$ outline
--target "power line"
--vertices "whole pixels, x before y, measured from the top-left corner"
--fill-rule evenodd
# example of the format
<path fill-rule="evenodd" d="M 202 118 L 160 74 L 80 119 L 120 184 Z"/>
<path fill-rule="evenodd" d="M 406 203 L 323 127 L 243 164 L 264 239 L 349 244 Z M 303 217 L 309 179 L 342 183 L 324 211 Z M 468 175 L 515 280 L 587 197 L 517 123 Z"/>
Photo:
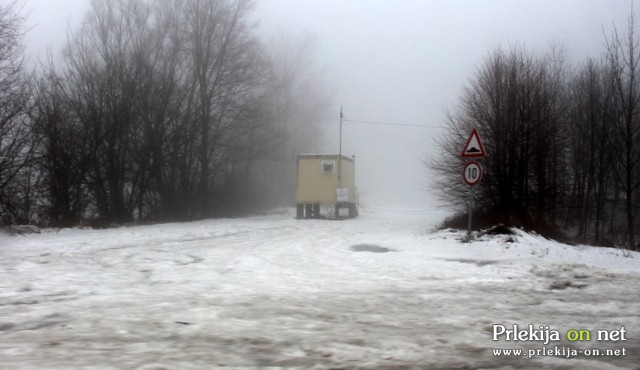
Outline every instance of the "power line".
<path fill-rule="evenodd" d="M 343 118 L 344 123 L 345 122 L 361 123 L 370 124 L 383 125 L 394 126 L 409 127 L 428 128 L 440 128 L 447 129 L 450 128 L 446 126 L 432 125 L 425 125 L 411 124 L 391 122 L 371 121 L 358 120 L 354 120 Z"/>
<path fill-rule="evenodd" d="M 438 212 L 442 212 L 442 210 L 433 208 L 427 209 L 406 209 L 398 208 L 394 209 L 374 206 L 364 205 L 366 204 L 360 204 L 360 208 L 364 210 L 369 210 L 380 211 L 391 212 L 411 214 L 422 214 Z"/>

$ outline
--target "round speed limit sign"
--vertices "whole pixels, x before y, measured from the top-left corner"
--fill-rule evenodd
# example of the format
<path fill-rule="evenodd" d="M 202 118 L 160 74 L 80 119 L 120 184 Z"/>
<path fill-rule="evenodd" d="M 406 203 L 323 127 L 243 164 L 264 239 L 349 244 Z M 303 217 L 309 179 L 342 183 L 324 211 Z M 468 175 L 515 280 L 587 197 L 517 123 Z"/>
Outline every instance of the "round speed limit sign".
<path fill-rule="evenodd" d="M 477 184 L 480 182 L 483 173 L 482 168 L 479 163 L 475 162 L 469 162 L 464 169 L 463 176 L 464 180 L 468 185 L 472 186 Z"/>

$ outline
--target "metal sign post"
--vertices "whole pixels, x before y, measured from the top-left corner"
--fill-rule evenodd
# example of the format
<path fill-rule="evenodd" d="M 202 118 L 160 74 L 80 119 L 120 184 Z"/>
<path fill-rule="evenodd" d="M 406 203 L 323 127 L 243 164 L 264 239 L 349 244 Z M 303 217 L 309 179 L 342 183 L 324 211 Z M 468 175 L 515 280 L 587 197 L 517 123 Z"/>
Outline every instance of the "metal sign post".
<path fill-rule="evenodd" d="M 471 233 L 472 225 L 473 202 L 474 194 L 473 189 L 475 189 L 471 185 L 470 190 L 470 197 L 468 203 L 468 233 Z"/>

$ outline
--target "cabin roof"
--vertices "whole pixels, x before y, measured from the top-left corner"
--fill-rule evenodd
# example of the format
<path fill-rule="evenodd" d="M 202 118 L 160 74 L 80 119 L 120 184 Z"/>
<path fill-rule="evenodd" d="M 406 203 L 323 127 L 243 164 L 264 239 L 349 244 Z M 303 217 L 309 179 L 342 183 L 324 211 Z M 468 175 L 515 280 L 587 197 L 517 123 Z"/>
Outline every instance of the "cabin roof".
<path fill-rule="evenodd" d="M 328 154 L 310 153 L 306 153 L 304 154 L 300 154 L 298 155 L 298 159 L 336 159 L 340 156 L 337 154 Z M 354 162 L 354 159 L 346 156 L 342 155 L 342 159 L 347 161 Z"/>

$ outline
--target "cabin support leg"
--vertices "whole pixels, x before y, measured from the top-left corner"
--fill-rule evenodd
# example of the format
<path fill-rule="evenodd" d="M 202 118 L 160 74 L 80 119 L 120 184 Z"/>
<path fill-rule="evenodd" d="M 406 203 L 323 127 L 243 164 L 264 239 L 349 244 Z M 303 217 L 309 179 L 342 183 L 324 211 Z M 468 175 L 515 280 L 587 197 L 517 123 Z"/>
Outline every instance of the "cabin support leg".
<path fill-rule="evenodd" d="M 354 218 L 358 216 L 358 212 L 355 204 L 354 203 L 350 203 L 348 204 L 349 208 L 349 218 Z"/>
<path fill-rule="evenodd" d="M 299 203 L 297 204 L 296 205 L 296 218 L 299 219 L 303 219 L 304 217 L 304 205 Z"/>
<path fill-rule="evenodd" d="M 307 219 L 312 218 L 312 204 L 305 204 L 305 213 L 304 218 Z"/>
<path fill-rule="evenodd" d="M 320 218 L 320 204 L 313 204 L 313 218 L 318 219 Z"/>

